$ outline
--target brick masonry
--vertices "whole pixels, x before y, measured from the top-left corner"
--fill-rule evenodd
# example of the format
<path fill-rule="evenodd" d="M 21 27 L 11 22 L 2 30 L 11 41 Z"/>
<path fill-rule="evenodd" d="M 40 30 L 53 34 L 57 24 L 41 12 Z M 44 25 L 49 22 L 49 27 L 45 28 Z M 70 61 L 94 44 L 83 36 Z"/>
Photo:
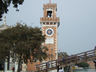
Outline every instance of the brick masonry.
<path fill-rule="evenodd" d="M 43 62 L 49 61 L 52 60 L 56 60 L 58 56 L 57 53 L 58 47 L 57 43 L 58 45 L 58 39 L 57 41 L 58 37 L 57 38 L 58 33 L 57 35 L 59 24 L 59 17 L 56 17 L 57 5 L 58 4 L 54 4 L 48 3 L 49 4 L 44 4 L 43 7 L 43 12 L 44 10 L 43 14 L 44 12 L 43 17 L 40 18 L 40 23 L 42 26 L 42 34 L 46 36 L 45 37 L 47 40 L 49 38 L 54 40 L 52 42 L 54 43 L 47 43 L 47 45 L 45 41 L 42 45 L 46 46 L 48 48 L 48 52 L 47 53 L 49 54 L 48 58 L 44 61 Z M 40 64 L 40 62 L 32 63 L 31 65 L 30 61 L 27 66 L 28 66 L 27 70 L 29 71 L 33 71 L 37 69 L 36 68 L 35 65 L 38 64 Z M 50 36 L 47 35 L 46 32 L 47 29 L 52 29 L 53 30 L 53 34 Z M 52 15 L 51 13 L 51 17 L 48 17 L 48 11 L 51 11 Z"/>

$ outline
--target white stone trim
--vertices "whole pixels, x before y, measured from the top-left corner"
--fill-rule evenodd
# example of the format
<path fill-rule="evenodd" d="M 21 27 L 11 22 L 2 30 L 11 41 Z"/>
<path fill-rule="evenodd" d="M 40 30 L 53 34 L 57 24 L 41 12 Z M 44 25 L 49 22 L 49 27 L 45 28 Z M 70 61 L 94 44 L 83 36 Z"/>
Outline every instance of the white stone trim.
<path fill-rule="evenodd" d="M 56 27 L 58 25 L 42 25 L 42 27 Z"/>
<path fill-rule="evenodd" d="M 56 51 L 55 49 L 56 55 L 56 59 L 58 59 L 58 28 L 56 26 Z"/>
<path fill-rule="evenodd" d="M 52 8 L 48 8 L 45 10 L 49 11 L 53 11 L 53 9 Z"/>

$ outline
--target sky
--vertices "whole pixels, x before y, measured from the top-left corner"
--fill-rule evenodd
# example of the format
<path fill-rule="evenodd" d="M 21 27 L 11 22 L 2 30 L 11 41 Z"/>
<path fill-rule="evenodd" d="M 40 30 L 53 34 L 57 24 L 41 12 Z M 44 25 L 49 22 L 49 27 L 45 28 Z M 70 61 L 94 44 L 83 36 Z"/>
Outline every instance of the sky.
<path fill-rule="evenodd" d="M 60 17 L 60 26 L 58 28 L 58 53 L 59 51 L 62 52 L 67 52 L 69 55 L 78 53 L 86 51 L 93 49 L 96 45 L 96 0 L 52 0 L 52 3 L 57 3 L 57 17 Z M 19 10 L 21 11 L 17 12 L 16 13 L 16 9 L 14 9 L 12 5 L 9 8 L 9 12 L 3 16 L 6 16 L 6 20 L 8 25 L 12 25 L 10 26 L 16 25 L 17 22 L 25 23 L 29 26 L 37 27 L 41 27 L 40 22 L 40 17 L 44 16 L 43 15 L 43 4 L 49 3 L 49 0 L 25 0 L 23 4 L 24 5 L 19 6 Z M 2 21 L 1 23 L 0 21 L 0 25 L 4 22 Z"/>

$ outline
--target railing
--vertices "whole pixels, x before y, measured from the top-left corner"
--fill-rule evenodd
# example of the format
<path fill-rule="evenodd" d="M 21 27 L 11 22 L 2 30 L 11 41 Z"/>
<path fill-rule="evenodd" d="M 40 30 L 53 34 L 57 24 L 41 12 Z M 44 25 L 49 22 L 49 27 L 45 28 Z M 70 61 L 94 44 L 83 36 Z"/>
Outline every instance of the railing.
<path fill-rule="evenodd" d="M 92 50 L 91 50 L 84 52 L 73 55 L 66 57 L 68 58 L 57 59 L 59 60 L 48 61 L 48 62 L 37 65 L 36 68 L 39 72 L 41 71 L 42 72 L 45 70 L 45 71 L 48 70 L 53 70 L 57 68 L 59 66 L 65 66 L 78 63 L 92 60 L 96 59 L 96 49 Z"/>

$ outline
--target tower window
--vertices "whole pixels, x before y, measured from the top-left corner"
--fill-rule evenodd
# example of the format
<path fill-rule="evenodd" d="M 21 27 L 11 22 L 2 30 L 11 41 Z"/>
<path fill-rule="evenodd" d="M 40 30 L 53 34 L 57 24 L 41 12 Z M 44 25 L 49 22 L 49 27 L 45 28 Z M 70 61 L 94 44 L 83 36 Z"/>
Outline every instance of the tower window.
<path fill-rule="evenodd" d="M 52 11 L 47 11 L 47 17 L 52 17 Z"/>
<path fill-rule="evenodd" d="M 42 23 L 45 24 L 45 22 Z"/>
<path fill-rule="evenodd" d="M 51 25 L 54 23 L 50 22 L 50 26 Z"/>
<path fill-rule="evenodd" d="M 54 22 L 54 26 L 56 23 L 57 22 Z"/>
<path fill-rule="evenodd" d="M 49 22 L 45 23 L 48 24 L 49 24 Z"/>

